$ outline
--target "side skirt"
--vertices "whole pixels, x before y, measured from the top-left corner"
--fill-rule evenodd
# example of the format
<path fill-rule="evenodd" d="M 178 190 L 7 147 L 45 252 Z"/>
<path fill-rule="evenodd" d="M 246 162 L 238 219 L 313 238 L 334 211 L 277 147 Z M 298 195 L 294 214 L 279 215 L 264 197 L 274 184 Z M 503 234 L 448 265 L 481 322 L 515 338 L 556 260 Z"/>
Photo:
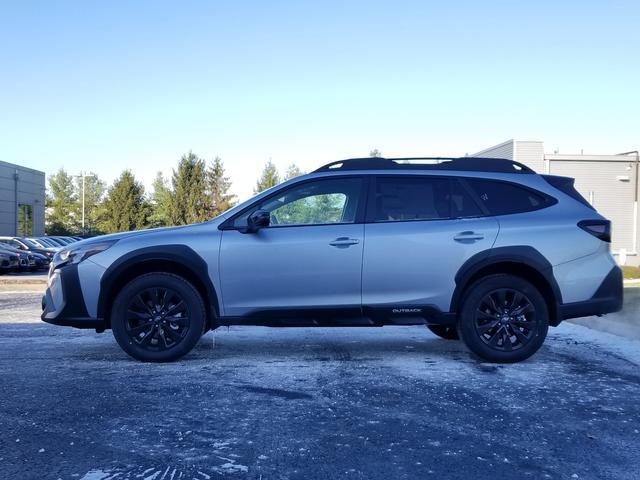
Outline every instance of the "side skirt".
<path fill-rule="evenodd" d="M 339 307 L 322 307 L 279 309 L 256 310 L 244 316 L 233 316 L 221 317 L 216 322 L 218 326 L 230 326 L 235 325 L 281 327 L 378 327 L 386 325 L 454 325 L 456 321 L 456 313 L 442 312 L 436 307 L 431 305 L 423 306 L 409 305 L 411 306 Z"/>

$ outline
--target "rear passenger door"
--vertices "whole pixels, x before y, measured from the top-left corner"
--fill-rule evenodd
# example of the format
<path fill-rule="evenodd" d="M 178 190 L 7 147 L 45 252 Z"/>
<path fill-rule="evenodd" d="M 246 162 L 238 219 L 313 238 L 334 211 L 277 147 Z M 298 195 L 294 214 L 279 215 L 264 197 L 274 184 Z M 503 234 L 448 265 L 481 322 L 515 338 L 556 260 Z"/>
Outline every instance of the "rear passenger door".
<path fill-rule="evenodd" d="M 396 309 L 407 307 L 433 306 L 445 312 L 449 310 L 451 298 L 455 285 L 455 275 L 464 262 L 477 253 L 490 250 L 498 234 L 498 223 L 495 218 L 486 215 L 486 210 L 473 198 L 471 193 L 457 178 L 435 175 L 413 175 L 398 174 L 376 176 L 371 183 L 365 228 L 365 245 L 363 263 L 363 306 Z"/>

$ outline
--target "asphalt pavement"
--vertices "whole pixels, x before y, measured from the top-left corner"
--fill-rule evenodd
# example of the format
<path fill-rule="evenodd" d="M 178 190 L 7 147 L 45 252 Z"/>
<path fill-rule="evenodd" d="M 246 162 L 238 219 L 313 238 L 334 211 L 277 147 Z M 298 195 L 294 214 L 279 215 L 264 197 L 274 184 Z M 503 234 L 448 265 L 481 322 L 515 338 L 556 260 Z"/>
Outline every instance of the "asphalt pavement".
<path fill-rule="evenodd" d="M 470 355 L 460 342 L 440 340 L 423 327 L 315 329 L 224 328 L 206 335 L 192 354 L 171 365 L 144 364 L 133 361 L 120 350 L 109 332 L 102 334 L 47 325 L 39 321 L 41 292 L 0 292 L 0 479 L 166 479 L 424 479 L 552 478 L 557 479 L 636 479 L 640 477 L 640 342 L 567 323 L 553 330 L 540 352 L 525 363 L 501 366 L 483 363 Z"/>

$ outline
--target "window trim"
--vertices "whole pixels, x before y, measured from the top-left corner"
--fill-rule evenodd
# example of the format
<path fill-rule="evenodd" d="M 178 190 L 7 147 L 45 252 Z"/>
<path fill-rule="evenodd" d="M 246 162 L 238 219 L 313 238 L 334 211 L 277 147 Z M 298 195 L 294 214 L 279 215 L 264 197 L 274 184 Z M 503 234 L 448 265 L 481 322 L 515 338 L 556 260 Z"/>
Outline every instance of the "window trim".
<path fill-rule="evenodd" d="M 541 210 L 553 206 L 559 202 L 555 197 L 528 186 L 515 182 L 507 180 L 482 177 L 472 177 L 449 175 L 415 174 L 373 174 L 369 185 L 367 205 L 365 219 L 365 223 L 370 224 L 446 221 L 484 218 L 491 217 L 500 217 L 508 215 L 514 215 Z M 481 215 L 458 217 L 452 215 L 451 204 L 449 207 L 449 218 L 391 220 L 375 220 L 376 210 L 375 202 L 377 183 L 378 178 L 416 178 L 420 179 L 429 178 L 449 179 L 449 191 L 451 194 L 453 182 L 457 182 L 470 196 L 482 213 Z M 467 182 L 467 180 L 478 180 L 502 183 L 525 190 L 531 193 L 542 197 L 544 201 L 542 206 L 525 211 L 501 214 L 492 214 L 473 189 Z"/>
<path fill-rule="evenodd" d="M 365 223 L 365 211 L 369 189 L 370 176 L 366 175 L 329 175 L 325 176 L 305 179 L 281 188 L 262 198 L 252 203 L 220 224 L 218 230 L 232 230 L 239 231 L 243 227 L 237 227 L 233 225 L 234 221 L 239 217 L 252 210 L 258 205 L 281 195 L 289 190 L 305 184 L 321 181 L 352 179 L 358 179 L 361 181 L 359 198 L 354 222 L 325 223 L 311 224 L 276 225 L 260 228 L 263 229 L 276 229 L 326 226 L 339 226 L 361 224 Z"/>

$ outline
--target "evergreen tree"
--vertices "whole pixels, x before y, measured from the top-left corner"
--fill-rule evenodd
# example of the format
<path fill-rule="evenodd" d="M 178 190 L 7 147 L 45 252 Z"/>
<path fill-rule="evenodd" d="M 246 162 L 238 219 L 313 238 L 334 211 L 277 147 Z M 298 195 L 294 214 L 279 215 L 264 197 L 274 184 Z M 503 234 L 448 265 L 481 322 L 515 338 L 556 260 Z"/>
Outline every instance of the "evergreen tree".
<path fill-rule="evenodd" d="M 292 163 L 288 168 L 284 176 L 284 181 L 286 181 L 302 175 L 305 173 L 296 165 Z"/>
<path fill-rule="evenodd" d="M 265 165 L 261 175 L 256 184 L 254 188 L 254 192 L 255 194 L 259 193 L 280 183 L 279 173 L 278 175 L 277 169 L 270 159 Z"/>
<path fill-rule="evenodd" d="M 150 200 L 150 209 L 149 224 L 153 227 L 162 227 L 171 225 L 172 192 L 161 172 L 158 172 L 156 177 L 153 182 L 153 191 Z"/>
<path fill-rule="evenodd" d="M 230 193 L 231 183 L 229 177 L 225 176 L 225 170 L 221 159 L 217 156 L 208 168 L 206 177 L 207 183 L 207 194 L 209 197 L 209 218 L 213 218 L 219 215 L 235 205 L 236 201 L 235 195 Z"/>
<path fill-rule="evenodd" d="M 206 190 L 206 163 L 191 151 L 187 155 L 183 155 L 179 163 L 177 170 L 173 170 L 172 184 L 173 192 L 170 213 L 171 224 L 176 225 L 181 225 L 205 221 L 208 219 L 209 205 L 209 201 Z"/>
<path fill-rule="evenodd" d="M 141 229 L 146 227 L 146 222 L 149 208 L 144 196 L 144 188 L 142 184 L 138 182 L 130 171 L 126 170 L 114 182 L 108 191 L 104 204 L 104 218 L 102 224 L 103 230 L 108 233 Z"/>
<path fill-rule="evenodd" d="M 382 157 L 382 153 L 376 148 L 369 152 L 369 156 L 372 157 Z"/>
<path fill-rule="evenodd" d="M 46 230 L 48 234 L 68 235 L 77 232 L 77 196 L 74 187 L 73 177 L 68 174 L 62 167 L 61 169 L 53 175 L 49 177 L 49 189 L 47 193 L 46 204 Z"/>

